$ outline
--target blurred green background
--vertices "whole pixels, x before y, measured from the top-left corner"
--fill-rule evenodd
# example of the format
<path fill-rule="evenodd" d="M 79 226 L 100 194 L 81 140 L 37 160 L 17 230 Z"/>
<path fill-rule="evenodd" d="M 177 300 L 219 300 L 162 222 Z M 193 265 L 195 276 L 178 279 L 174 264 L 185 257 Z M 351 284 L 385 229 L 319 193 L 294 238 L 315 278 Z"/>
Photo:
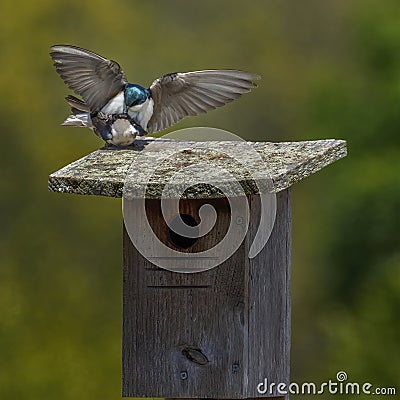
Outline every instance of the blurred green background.
<path fill-rule="evenodd" d="M 398 231 L 400 224 L 400 1 L 394 0 L 180 1 L 50 1 L 1 1 L 0 45 L 1 49 L 0 86 L 1 183 L 0 302 L 0 399 L 120 399 L 121 329 L 121 201 L 113 199 L 54 194 L 47 191 L 48 174 L 103 145 L 89 130 L 60 127 L 69 110 L 63 98 L 69 92 L 53 68 L 48 52 L 52 44 L 75 44 L 119 61 L 132 82 L 150 84 L 154 78 L 169 72 L 208 68 L 241 68 L 263 75 L 258 89 L 240 100 L 207 115 L 182 121 L 176 128 L 191 126 L 213 126 L 229 130 L 248 140 L 290 141 L 335 138 L 348 139 L 349 156 L 299 184 L 293 191 L 293 244 L 292 381 L 326 381 L 344 369 L 352 381 L 370 382 L 376 386 L 394 386 L 400 383 L 400 243 Z"/>

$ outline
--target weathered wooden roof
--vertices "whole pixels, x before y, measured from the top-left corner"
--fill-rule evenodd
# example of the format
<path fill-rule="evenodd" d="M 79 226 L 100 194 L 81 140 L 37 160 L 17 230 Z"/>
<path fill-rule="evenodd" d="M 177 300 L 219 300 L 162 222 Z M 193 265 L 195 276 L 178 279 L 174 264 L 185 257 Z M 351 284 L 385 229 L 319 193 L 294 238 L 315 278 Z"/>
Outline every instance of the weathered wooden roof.
<path fill-rule="evenodd" d="M 246 195 L 260 193 L 260 187 L 269 192 L 278 192 L 289 187 L 343 157 L 347 154 L 346 141 L 333 139 L 295 142 L 260 142 L 226 141 L 195 142 L 165 139 L 143 139 L 135 141 L 135 145 L 127 148 L 106 147 L 95 151 L 51 174 L 49 178 L 49 189 L 55 192 L 122 197 L 124 190 L 129 189 L 131 196 L 144 196 L 148 198 L 160 198 L 165 185 L 169 182 L 169 191 L 166 197 L 201 198 L 214 198 L 223 196 L 222 192 L 235 195 L 238 182 Z"/>

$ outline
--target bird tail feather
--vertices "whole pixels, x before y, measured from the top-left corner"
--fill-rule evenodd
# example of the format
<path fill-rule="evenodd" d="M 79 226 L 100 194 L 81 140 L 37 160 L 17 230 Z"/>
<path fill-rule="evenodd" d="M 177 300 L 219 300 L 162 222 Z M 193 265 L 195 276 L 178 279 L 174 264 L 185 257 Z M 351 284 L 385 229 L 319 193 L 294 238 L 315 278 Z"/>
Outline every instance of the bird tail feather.
<path fill-rule="evenodd" d="M 87 127 L 92 128 L 92 123 L 90 115 L 90 110 L 88 106 L 81 100 L 74 96 L 70 95 L 65 98 L 71 108 L 71 114 L 67 118 L 62 124 L 64 126 Z"/>

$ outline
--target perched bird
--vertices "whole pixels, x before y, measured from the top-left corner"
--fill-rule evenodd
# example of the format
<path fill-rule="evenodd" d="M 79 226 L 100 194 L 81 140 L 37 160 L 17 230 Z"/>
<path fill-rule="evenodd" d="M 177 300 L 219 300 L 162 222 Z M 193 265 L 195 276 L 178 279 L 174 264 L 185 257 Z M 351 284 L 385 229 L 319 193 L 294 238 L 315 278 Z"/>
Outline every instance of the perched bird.
<path fill-rule="evenodd" d="M 227 104 L 256 86 L 254 81 L 261 78 L 255 74 L 238 70 L 207 70 L 167 74 L 155 80 L 149 88 L 128 82 L 119 64 L 90 51 L 70 45 L 57 45 L 52 47 L 50 55 L 59 74 L 69 88 L 82 97 L 82 100 L 70 95 L 65 98 L 71 107 L 71 114 L 62 125 L 91 127 L 97 135 L 107 142 L 119 146 L 132 144 L 137 135 L 141 136 L 147 133 L 153 133 L 167 128 L 187 116 L 194 116 Z"/>

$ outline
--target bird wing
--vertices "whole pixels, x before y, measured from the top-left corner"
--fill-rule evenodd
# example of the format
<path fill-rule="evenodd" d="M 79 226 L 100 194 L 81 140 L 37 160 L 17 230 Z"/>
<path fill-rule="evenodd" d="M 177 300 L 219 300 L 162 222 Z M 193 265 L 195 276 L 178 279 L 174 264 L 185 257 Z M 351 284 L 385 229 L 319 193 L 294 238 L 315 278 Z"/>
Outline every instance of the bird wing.
<path fill-rule="evenodd" d="M 75 97 L 76 96 L 68 95 L 65 99 L 71 107 L 72 109 L 80 112 L 85 112 L 90 113 L 90 109 L 89 108 L 82 100 Z"/>
<path fill-rule="evenodd" d="M 194 116 L 208 111 L 224 105 L 239 97 L 244 93 L 248 92 L 256 85 L 253 81 L 261 78 L 257 74 L 236 70 L 204 70 L 184 73 L 174 73 L 162 76 L 153 82 L 150 89 L 154 104 L 153 114 L 149 121 L 147 128 L 148 132 L 153 133 L 164 129 L 174 124 L 186 116 Z"/>
<path fill-rule="evenodd" d="M 99 111 L 112 98 L 122 91 L 127 81 L 125 75 L 120 66 L 117 62 L 105 58 L 95 53 L 78 47 L 67 45 L 57 45 L 52 47 L 50 55 L 54 61 L 55 68 L 67 86 L 77 94 L 81 96 L 92 112 Z"/>

